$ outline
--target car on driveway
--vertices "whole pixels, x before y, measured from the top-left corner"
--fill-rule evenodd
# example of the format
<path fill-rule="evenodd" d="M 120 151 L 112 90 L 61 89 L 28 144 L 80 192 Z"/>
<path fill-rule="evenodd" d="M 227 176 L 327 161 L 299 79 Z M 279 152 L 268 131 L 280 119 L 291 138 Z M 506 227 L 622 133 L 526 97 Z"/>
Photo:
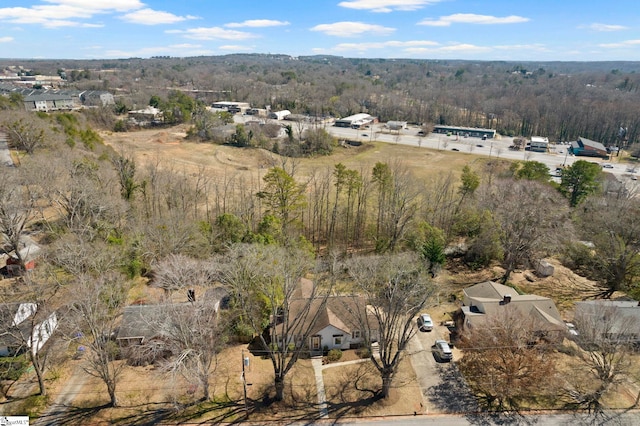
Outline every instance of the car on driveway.
<path fill-rule="evenodd" d="M 446 341 L 442 340 L 436 340 L 434 345 L 432 347 L 432 351 L 438 362 L 447 362 L 452 360 L 452 353 L 451 349 L 449 345 Z"/>
<path fill-rule="evenodd" d="M 433 330 L 433 322 L 429 314 L 423 313 L 418 317 L 417 322 L 418 327 L 420 331 L 425 332 L 429 332 Z"/>
<path fill-rule="evenodd" d="M 606 163 L 601 165 L 603 166 L 601 167 L 611 169 L 615 167 L 612 164 Z"/>

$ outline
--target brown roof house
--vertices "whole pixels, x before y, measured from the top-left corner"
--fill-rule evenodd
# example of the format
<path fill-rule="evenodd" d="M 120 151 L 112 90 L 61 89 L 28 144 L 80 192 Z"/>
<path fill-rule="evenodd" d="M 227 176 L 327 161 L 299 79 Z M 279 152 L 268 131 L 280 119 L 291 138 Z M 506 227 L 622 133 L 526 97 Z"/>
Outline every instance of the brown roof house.
<path fill-rule="evenodd" d="M 567 331 L 566 325 L 563 321 L 553 301 L 546 297 L 535 295 L 520 295 L 513 288 L 490 281 L 486 281 L 467 288 L 463 290 L 463 304 L 458 326 L 463 328 L 476 327 L 482 327 L 489 318 L 499 315 L 502 310 L 509 308 L 514 310 L 526 320 L 530 320 L 538 333 L 547 340 L 557 341 L 563 339 Z"/>
<path fill-rule="evenodd" d="M 371 320 L 366 303 L 363 297 L 347 295 L 333 295 L 326 298 L 319 297 L 312 301 L 307 314 L 299 326 L 300 331 L 309 329 L 307 345 L 313 356 L 332 349 L 338 349 L 342 350 L 359 347 L 369 342 L 376 342 L 378 338 L 378 332 L 374 327 L 375 321 Z M 310 280 L 302 278 L 298 289 L 293 293 L 289 305 L 289 318 L 300 318 L 307 306 L 312 293 L 313 284 Z M 282 326 L 276 324 L 276 328 Z M 275 333 L 280 336 L 280 332 Z"/>

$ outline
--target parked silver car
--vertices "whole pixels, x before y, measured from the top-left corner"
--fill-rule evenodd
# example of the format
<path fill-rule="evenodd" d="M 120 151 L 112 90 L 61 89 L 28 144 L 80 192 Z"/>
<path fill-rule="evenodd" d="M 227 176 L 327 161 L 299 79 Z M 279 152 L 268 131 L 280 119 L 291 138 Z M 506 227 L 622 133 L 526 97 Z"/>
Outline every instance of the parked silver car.
<path fill-rule="evenodd" d="M 434 345 L 432 347 L 432 351 L 436 357 L 437 361 L 441 362 L 450 361 L 452 360 L 452 352 L 450 347 L 446 341 L 442 340 L 436 340 Z"/>
<path fill-rule="evenodd" d="M 417 323 L 419 330 L 424 332 L 433 330 L 433 322 L 429 314 L 423 313 L 418 317 L 417 322 Z"/>

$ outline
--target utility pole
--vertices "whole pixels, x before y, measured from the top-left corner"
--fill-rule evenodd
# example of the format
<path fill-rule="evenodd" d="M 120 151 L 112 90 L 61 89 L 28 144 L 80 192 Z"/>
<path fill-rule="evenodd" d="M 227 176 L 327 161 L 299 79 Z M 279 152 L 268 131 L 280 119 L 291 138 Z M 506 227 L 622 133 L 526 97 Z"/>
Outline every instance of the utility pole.
<path fill-rule="evenodd" d="M 244 398 L 245 414 L 248 418 L 249 412 L 248 413 L 247 393 L 247 383 L 246 379 L 245 362 L 244 351 L 243 349 L 241 353 L 242 359 L 242 376 L 243 386 Z"/>

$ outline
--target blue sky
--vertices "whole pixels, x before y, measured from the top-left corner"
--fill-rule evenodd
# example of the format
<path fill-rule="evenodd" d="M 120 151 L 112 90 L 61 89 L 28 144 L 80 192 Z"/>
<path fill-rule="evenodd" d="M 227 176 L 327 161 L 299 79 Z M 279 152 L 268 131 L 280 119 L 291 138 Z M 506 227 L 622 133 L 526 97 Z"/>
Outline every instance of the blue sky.
<path fill-rule="evenodd" d="M 219 55 L 233 53 L 267 53 L 297 55 L 327 54 L 349 57 L 545 61 L 558 60 L 567 61 L 640 60 L 640 3 L 635 0 L 286 0 L 13 0 L 0 0 L 0 58 L 50 58 L 93 59 L 134 57 Z"/>

